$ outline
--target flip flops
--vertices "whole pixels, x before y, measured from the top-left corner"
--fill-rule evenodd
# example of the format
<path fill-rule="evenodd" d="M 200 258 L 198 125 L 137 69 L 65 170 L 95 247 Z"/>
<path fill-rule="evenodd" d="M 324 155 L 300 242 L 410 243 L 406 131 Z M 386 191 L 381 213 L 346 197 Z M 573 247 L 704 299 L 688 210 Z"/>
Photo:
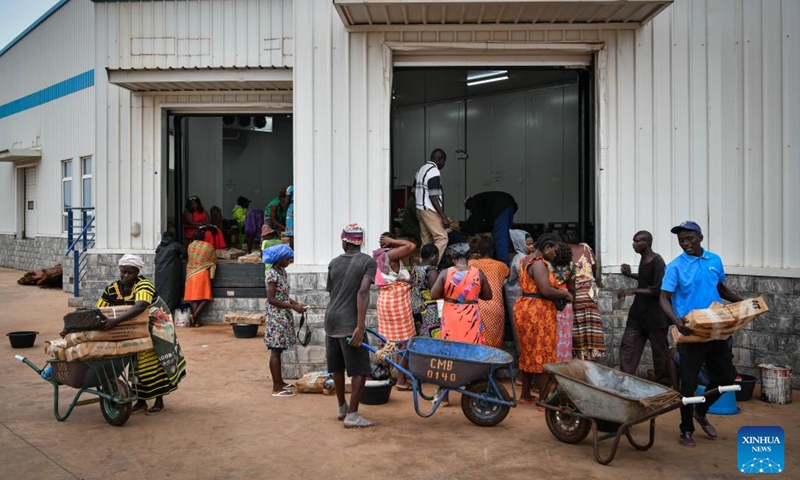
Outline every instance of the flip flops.
<path fill-rule="evenodd" d="M 159 414 L 166 410 L 166 407 L 162 406 L 158 407 L 154 406 L 146 411 L 146 415 L 150 416 Z"/>
<path fill-rule="evenodd" d="M 408 384 L 404 385 L 395 385 L 396 390 L 401 391 L 409 391 L 413 389 L 413 385 L 409 385 Z"/>
<path fill-rule="evenodd" d="M 285 389 L 278 392 L 274 392 L 270 395 L 273 397 L 292 397 L 296 395 L 293 391 L 287 390 Z"/>
<path fill-rule="evenodd" d="M 142 405 L 144 406 L 133 406 L 131 410 L 131 415 L 133 415 L 144 412 L 147 412 L 148 408 L 146 404 Z"/>

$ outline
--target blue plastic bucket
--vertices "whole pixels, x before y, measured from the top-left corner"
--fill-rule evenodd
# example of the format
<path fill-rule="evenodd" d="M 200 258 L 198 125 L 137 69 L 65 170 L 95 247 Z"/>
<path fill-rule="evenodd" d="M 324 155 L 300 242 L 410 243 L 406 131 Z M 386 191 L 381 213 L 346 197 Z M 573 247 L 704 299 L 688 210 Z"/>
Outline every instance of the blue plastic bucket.
<path fill-rule="evenodd" d="M 740 409 L 736 404 L 736 399 L 735 392 L 726 392 L 709 408 L 708 413 L 718 415 L 731 415 L 740 413 Z M 696 395 L 702 395 L 705 391 L 705 386 L 699 385 L 696 390 Z"/>

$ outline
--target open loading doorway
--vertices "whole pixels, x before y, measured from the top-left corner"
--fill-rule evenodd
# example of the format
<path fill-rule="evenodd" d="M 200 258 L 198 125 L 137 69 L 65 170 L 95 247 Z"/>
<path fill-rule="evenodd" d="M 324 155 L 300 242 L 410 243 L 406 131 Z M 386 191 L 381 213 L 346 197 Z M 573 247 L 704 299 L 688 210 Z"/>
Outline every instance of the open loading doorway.
<path fill-rule="evenodd" d="M 168 196 L 168 228 L 176 233 L 185 231 L 182 217 L 188 197 L 197 196 L 210 215 L 214 207 L 218 207 L 224 220 L 232 220 L 232 212 L 240 196 L 250 200 L 249 209 L 263 209 L 283 190 L 292 184 L 293 175 L 292 124 L 292 114 L 271 115 L 232 114 L 228 115 L 170 115 L 169 120 L 170 130 Z M 226 239 L 235 240 L 228 233 L 226 227 Z"/>
<path fill-rule="evenodd" d="M 488 191 L 504 191 L 514 196 L 519 207 L 514 220 L 516 225 L 536 236 L 546 231 L 574 230 L 580 239 L 594 246 L 594 160 L 592 144 L 592 68 L 532 67 L 528 68 L 491 66 L 454 68 L 396 68 L 394 72 L 392 110 L 393 211 L 396 226 L 402 228 L 402 213 L 412 189 L 415 174 L 434 148 L 441 148 L 447 153 L 447 163 L 442 175 L 446 214 L 462 222 L 469 215 L 463 204 L 465 197 Z"/>

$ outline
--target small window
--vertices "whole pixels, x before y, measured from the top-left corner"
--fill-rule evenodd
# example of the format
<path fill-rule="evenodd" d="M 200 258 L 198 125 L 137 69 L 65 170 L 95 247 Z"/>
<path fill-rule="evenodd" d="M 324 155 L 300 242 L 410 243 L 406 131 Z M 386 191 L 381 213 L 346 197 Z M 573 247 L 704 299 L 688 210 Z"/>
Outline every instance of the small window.
<path fill-rule="evenodd" d="M 93 207 L 92 176 L 92 157 L 85 157 L 81 159 L 81 181 L 82 207 Z"/>
<path fill-rule="evenodd" d="M 66 233 L 70 227 L 68 224 L 68 209 L 72 207 L 72 160 L 64 160 L 62 163 L 62 214 L 63 218 L 62 229 Z"/>
<path fill-rule="evenodd" d="M 31 200 L 27 202 L 27 210 L 30 211 L 35 211 L 35 201 Z"/>

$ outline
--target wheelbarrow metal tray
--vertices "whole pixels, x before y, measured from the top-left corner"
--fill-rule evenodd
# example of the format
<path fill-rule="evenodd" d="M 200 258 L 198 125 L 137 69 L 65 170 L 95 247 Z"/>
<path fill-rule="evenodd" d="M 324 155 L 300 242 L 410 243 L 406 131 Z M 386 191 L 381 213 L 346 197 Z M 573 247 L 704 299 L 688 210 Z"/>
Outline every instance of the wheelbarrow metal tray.
<path fill-rule="evenodd" d="M 497 368 L 513 363 L 513 357 L 505 351 L 486 346 L 422 337 L 413 337 L 406 348 L 409 354 L 409 369 L 420 381 L 453 388 L 465 386 L 480 378 L 485 376 Z"/>
<path fill-rule="evenodd" d="M 565 392 L 583 414 L 596 419 L 622 423 L 644 417 L 650 411 L 640 404 L 641 399 L 664 393 L 671 390 L 667 387 L 591 362 L 579 360 L 573 360 L 568 362 L 548 364 L 543 368 L 556 377 L 561 390 Z"/>
<path fill-rule="evenodd" d="M 58 383 L 75 388 L 94 388 L 100 386 L 104 380 L 116 379 L 130 363 L 132 357 L 130 353 L 122 356 L 106 357 L 107 358 L 70 362 L 52 359 L 48 360 L 53 370 L 53 376 Z"/>

